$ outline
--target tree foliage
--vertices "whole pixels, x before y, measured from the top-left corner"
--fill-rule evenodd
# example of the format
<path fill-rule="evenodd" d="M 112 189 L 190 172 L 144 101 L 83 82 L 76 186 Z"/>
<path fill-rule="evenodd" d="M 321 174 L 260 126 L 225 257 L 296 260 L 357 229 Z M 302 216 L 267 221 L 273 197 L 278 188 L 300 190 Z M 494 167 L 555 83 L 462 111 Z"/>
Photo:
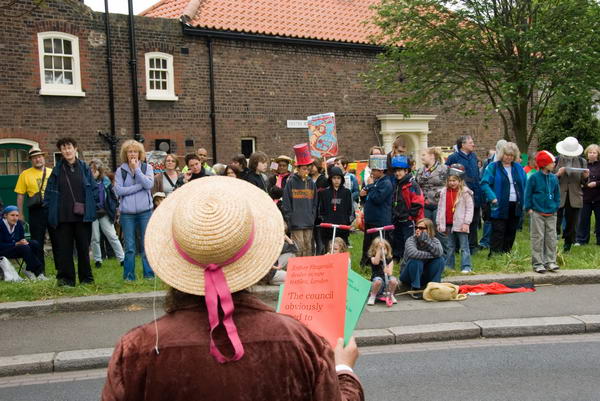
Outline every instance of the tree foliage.
<path fill-rule="evenodd" d="M 534 137 L 550 102 L 559 93 L 577 95 L 585 89 L 597 88 L 600 69 L 599 57 L 600 7 L 596 0 L 383 0 L 376 8 L 374 22 L 382 31 L 374 40 L 386 48 L 367 77 L 370 85 L 391 96 L 405 114 L 416 105 L 438 105 L 444 108 L 458 108 L 466 112 L 474 112 L 484 106 L 497 113 L 503 124 L 505 138 L 515 141 L 521 149 L 526 149 Z"/>
<path fill-rule="evenodd" d="M 562 140 L 568 136 L 576 137 L 583 146 L 600 143 L 600 122 L 597 117 L 598 108 L 591 93 L 583 94 L 577 97 L 570 96 L 559 93 L 550 104 L 546 113 L 548 115 L 541 122 L 539 126 L 539 136 L 538 149 L 546 149 L 553 152 L 555 148 L 555 144 Z"/>

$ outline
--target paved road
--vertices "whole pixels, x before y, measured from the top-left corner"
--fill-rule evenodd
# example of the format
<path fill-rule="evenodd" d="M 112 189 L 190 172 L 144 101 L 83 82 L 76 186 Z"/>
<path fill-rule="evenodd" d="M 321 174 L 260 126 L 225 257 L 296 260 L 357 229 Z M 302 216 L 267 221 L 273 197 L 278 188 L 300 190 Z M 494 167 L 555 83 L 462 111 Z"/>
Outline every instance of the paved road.
<path fill-rule="evenodd" d="M 454 322 L 501 318 L 562 316 L 577 314 L 598 314 L 600 302 L 600 284 L 592 285 L 539 287 L 536 293 L 515 294 L 472 297 L 462 302 L 451 302 L 431 303 L 413 300 L 406 296 L 399 297 L 399 303 L 391 308 L 381 305 L 367 307 L 360 320 L 358 329 L 377 328 L 446 322 Z M 56 314 L 35 318 L 14 319 L 0 322 L 0 356 L 6 356 L 83 349 L 113 347 L 120 336 L 132 328 L 152 320 L 153 314 L 151 308 L 133 311 L 83 312 Z"/>
<path fill-rule="evenodd" d="M 407 400 L 482 401 L 528 400 L 553 401 L 594 401 L 600 399 L 600 383 L 598 371 L 598 361 L 600 357 L 600 334 L 571 336 L 535 337 L 403 345 L 365 349 L 356 367 L 356 371 L 362 379 L 368 400 L 385 401 Z M 80 401 L 97 400 L 104 381 L 105 370 L 90 371 L 0 379 L 0 399 L 4 401 L 26 400 L 31 401 Z"/>

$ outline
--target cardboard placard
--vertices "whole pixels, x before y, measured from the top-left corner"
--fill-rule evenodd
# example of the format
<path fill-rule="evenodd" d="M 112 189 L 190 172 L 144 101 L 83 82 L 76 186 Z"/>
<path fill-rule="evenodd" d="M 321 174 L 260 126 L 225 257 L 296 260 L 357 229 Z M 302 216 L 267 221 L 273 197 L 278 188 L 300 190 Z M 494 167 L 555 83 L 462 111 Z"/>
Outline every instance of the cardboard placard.
<path fill-rule="evenodd" d="M 346 290 L 346 299 L 345 314 L 343 318 L 344 322 L 344 343 L 347 344 L 354 331 L 366 304 L 371 285 L 371 281 L 367 280 L 354 271 L 348 266 L 348 278 Z M 279 296 L 276 310 L 280 313 L 284 293 L 285 285 L 281 285 L 279 289 Z M 318 331 L 310 326 L 312 330 Z"/>
<path fill-rule="evenodd" d="M 323 337 L 334 347 L 339 337 L 344 337 L 348 275 L 348 267 L 349 253 L 319 256 L 291 258 L 288 262 L 286 279 L 278 307 L 279 312 L 293 317 L 303 323 L 312 330 Z"/>

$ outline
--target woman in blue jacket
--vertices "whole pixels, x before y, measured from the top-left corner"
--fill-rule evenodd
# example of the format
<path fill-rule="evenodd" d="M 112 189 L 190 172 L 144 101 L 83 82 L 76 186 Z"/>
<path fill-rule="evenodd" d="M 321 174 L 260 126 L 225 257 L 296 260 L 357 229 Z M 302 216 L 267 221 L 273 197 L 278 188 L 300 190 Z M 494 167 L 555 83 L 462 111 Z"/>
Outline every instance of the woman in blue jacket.
<path fill-rule="evenodd" d="M 146 227 L 152 214 L 153 206 L 151 191 L 154 185 L 154 175 L 152 166 L 145 162 L 145 151 L 142 144 L 134 140 L 128 140 L 123 143 L 121 150 L 122 165 L 118 168 L 115 174 L 116 183 L 115 191 L 120 198 L 120 221 L 122 228 L 125 246 L 124 270 L 123 279 L 128 280 L 135 280 L 136 228 L 140 231 L 141 241 L 140 245 L 144 278 L 153 278 L 154 274 L 147 260 L 144 249 L 144 242 Z"/>
<path fill-rule="evenodd" d="M 527 179 L 524 170 L 520 164 L 514 161 L 520 153 L 516 143 L 509 142 L 499 151 L 498 161 L 489 164 L 485 170 L 481 183 L 481 188 L 491 206 L 491 212 L 492 232 L 490 244 L 490 256 L 494 253 L 508 253 L 512 249 L 520 219 L 523 213 L 524 193 Z"/>

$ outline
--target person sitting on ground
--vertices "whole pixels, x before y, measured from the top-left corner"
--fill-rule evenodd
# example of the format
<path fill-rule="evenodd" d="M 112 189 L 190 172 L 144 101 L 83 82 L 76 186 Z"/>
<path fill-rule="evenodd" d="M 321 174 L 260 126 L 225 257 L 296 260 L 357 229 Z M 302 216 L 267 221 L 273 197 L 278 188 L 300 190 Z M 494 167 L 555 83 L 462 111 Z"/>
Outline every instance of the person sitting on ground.
<path fill-rule="evenodd" d="M 39 252 L 39 248 L 40 244 L 35 240 L 27 241 L 25 238 L 25 233 L 22 221 L 20 221 L 18 207 L 13 205 L 9 205 L 4 208 L 2 212 L 2 221 L 0 224 L 0 255 L 10 259 L 13 258 L 22 258 L 26 264 L 25 276 L 31 280 L 45 280 L 47 279 L 42 272 L 42 265 L 36 256 Z"/>
<path fill-rule="evenodd" d="M 369 298 L 367 304 L 374 305 L 377 298 L 383 296 L 384 292 L 390 293 L 393 304 L 398 302 L 393 295 L 398 284 L 396 277 L 392 276 L 394 263 L 392 256 L 392 249 L 390 244 L 387 240 L 377 237 L 372 242 L 368 252 L 370 266 L 372 271 L 371 278 L 372 284 Z"/>
<path fill-rule="evenodd" d="M 259 151 L 254 153 L 250 156 L 249 163 L 249 170 L 244 179 L 262 190 L 266 192 L 268 191 L 267 182 L 264 175 L 267 171 L 268 165 L 268 156 L 263 152 Z"/>
<path fill-rule="evenodd" d="M 556 228 L 557 212 L 560 206 L 561 198 L 559 180 L 553 172 L 555 165 L 555 157 L 549 152 L 544 150 L 537 153 L 536 158 L 536 164 L 540 170 L 532 175 L 527 181 L 524 198 L 524 208 L 531 216 L 530 230 L 532 262 L 533 270 L 538 273 L 543 274 L 547 271 L 554 272 L 559 269 L 556 259 L 557 255 L 557 235 Z"/>
<path fill-rule="evenodd" d="M 203 167 L 199 158 L 196 154 L 189 154 L 185 156 L 185 162 L 188 169 L 184 174 L 183 182 L 187 183 L 193 180 L 207 176 L 207 175 Z"/>
<path fill-rule="evenodd" d="M 359 353 L 353 338 L 345 348 L 343 338 L 338 339 L 335 351 L 325 340 L 293 317 L 277 313 L 246 290 L 260 280 L 272 267 L 282 248 L 284 228 L 283 221 L 275 205 L 265 192 L 242 180 L 234 185 L 226 177 L 209 177 L 191 185 L 184 185 L 167 198 L 155 212 L 148 226 L 147 245 L 149 259 L 158 276 L 169 286 L 166 302 L 166 314 L 152 322 L 129 331 L 118 342 L 112 354 L 101 399 L 105 401 L 145 400 L 194 401 L 268 400 L 273 401 L 307 400 L 318 401 L 363 401 L 364 394 L 360 381 L 352 370 Z"/>
<path fill-rule="evenodd" d="M 341 225 L 350 225 L 354 219 L 354 210 L 351 191 L 344 187 L 344 174 L 342 170 L 337 167 L 332 167 L 329 179 L 329 187 L 319 193 L 319 201 L 318 214 L 320 222 Z M 324 243 L 328 242 L 332 239 L 332 228 L 320 228 L 320 234 Z M 345 230 L 337 230 L 338 235 L 348 244 L 349 231 Z M 329 251 L 325 248 L 324 252 Z"/>
<path fill-rule="evenodd" d="M 425 288 L 429 282 L 440 282 L 444 268 L 445 262 L 443 255 L 443 248 L 441 243 L 435 236 L 436 232 L 434 224 L 431 220 L 426 218 L 418 221 L 415 228 L 415 234 L 406 240 L 404 258 L 406 262 L 406 266 L 402 271 L 400 277 L 400 281 L 409 285 L 411 289 L 417 291 Z M 422 299 L 421 294 L 409 294 L 415 299 Z"/>
<path fill-rule="evenodd" d="M 332 241 L 329 241 L 328 245 L 328 253 L 333 254 L 344 253 L 348 252 L 348 246 L 346 242 L 343 238 L 339 237 L 335 237 L 333 240 L 333 249 L 332 246 Z"/>
<path fill-rule="evenodd" d="M 459 164 L 452 164 L 448 171 L 447 186 L 441 191 L 437 214 L 437 220 L 438 230 L 446 234 L 448 238 L 448 251 L 446 263 L 446 267 L 453 270 L 455 267 L 455 252 L 457 241 L 460 247 L 461 259 L 461 273 L 472 273 L 471 255 L 469 245 L 469 233 L 471 220 L 473 217 L 473 192 L 464 183 L 463 178 L 465 170 L 463 166 Z"/>

